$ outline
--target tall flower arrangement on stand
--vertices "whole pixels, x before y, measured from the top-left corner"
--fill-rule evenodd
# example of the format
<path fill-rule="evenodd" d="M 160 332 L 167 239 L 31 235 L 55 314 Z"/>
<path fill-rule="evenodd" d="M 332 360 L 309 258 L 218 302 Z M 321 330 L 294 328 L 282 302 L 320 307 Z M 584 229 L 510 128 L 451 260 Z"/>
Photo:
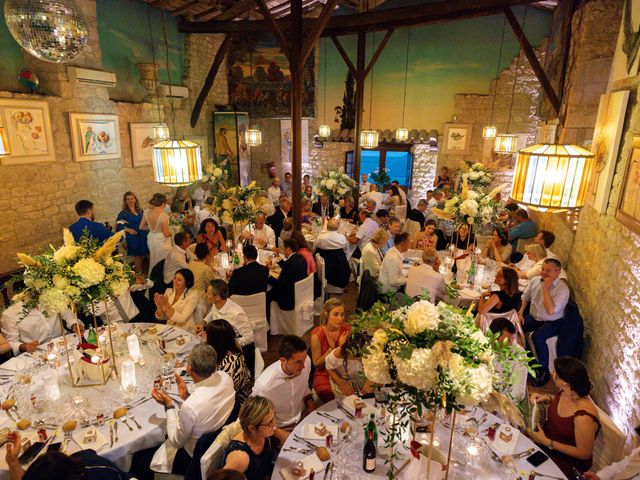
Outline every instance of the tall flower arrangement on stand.
<path fill-rule="evenodd" d="M 358 187 L 357 183 L 340 169 L 338 170 L 330 170 L 327 174 L 317 177 L 314 184 L 314 191 L 316 195 L 326 195 L 332 201 L 337 202 L 349 194 L 352 194 L 354 189 Z"/>
<path fill-rule="evenodd" d="M 205 173 L 202 178 L 202 182 L 207 184 L 211 192 L 215 197 L 221 188 L 226 186 L 230 174 L 228 166 L 228 160 L 226 159 L 218 163 L 214 161 L 206 165 L 204 169 Z"/>
<path fill-rule="evenodd" d="M 246 187 L 236 186 L 228 188 L 221 186 L 216 196 L 216 207 L 222 221 L 226 224 L 234 226 L 235 232 L 234 238 L 238 236 L 243 225 L 253 222 L 259 213 L 264 213 L 264 208 L 268 205 L 269 201 L 267 198 L 260 196 L 261 189 L 254 181 Z"/>
<path fill-rule="evenodd" d="M 463 224 L 479 227 L 493 222 L 498 218 L 499 212 L 500 204 L 496 199 L 497 194 L 501 192 L 508 185 L 504 184 L 497 187 L 487 194 L 480 190 L 474 190 L 470 188 L 467 179 L 463 177 L 463 180 L 461 192 L 453 195 L 450 199 L 445 202 L 443 209 L 431 209 L 435 214 L 444 219 L 451 220 L 456 228 Z"/>
<path fill-rule="evenodd" d="M 494 179 L 494 174 L 488 166 L 478 162 L 474 163 L 468 162 L 469 168 L 461 174 L 462 180 L 466 179 L 469 186 L 472 190 L 478 191 L 482 191 L 490 185 Z"/>

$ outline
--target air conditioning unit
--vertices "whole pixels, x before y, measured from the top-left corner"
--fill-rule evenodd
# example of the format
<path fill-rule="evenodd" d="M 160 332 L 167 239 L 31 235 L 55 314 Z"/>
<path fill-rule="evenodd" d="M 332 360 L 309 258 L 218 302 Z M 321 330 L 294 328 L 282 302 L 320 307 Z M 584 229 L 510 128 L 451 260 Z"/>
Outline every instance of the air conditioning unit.
<path fill-rule="evenodd" d="M 188 88 L 183 86 L 173 85 L 161 84 L 159 89 L 161 97 L 183 99 L 188 98 L 189 94 Z"/>
<path fill-rule="evenodd" d="M 67 71 L 70 83 L 94 85 L 108 87 L 114 87 L 116 84 L 116 74 L 112 72 L 103 71 L 71 66 L 67 66 Z"/>

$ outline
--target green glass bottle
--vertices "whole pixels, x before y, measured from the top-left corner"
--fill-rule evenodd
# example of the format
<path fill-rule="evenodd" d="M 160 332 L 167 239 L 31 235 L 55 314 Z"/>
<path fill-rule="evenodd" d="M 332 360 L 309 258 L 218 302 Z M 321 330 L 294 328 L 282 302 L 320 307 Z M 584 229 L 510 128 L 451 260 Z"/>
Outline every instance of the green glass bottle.
<path fill-rule="evenodd" d="M 94 345 L 97 345 L 98 339 L 97 334 L 94 328 L 92 327 L 88 330 L 87 337 L 87 342 Z"/>
<path fill-rule="evenodd" d="M 375 422 L 375 415 L 371 412 L 369 421 L 365 429 L 364 435 L 365 437 L 365 442 L 367 441 L 369 432 L 373 432 L 373 440 L 375 445 L 377 446 L 378 444 L 378 435 L 377 428 Z"/>
<path fill-rule="evenodd" d="M 468 276 L 468 281 L 469 285 L 473 285 L 474 284 L 476 271 L 475 261 L 472 261 L 469 269 Z"/>

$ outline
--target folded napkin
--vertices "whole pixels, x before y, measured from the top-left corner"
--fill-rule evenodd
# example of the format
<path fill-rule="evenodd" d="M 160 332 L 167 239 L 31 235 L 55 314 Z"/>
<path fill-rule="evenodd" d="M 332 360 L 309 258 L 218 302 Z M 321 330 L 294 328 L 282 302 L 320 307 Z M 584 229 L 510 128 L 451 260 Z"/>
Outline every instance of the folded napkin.
<path fill-rule="evenodd" d="M 411 441 L 410 455 L 410 462 L 404 474 L 405 479 L 427 479 L 427 468 L 429 465 L 429 480 L 439 480 L 444 479 L 445 467 L 443 464 L 446 460 L 442 452 L 434 448 L 432 449 L 431 460 L 429 464 L 429 447 L 421 444 L 415 441 Z"/>

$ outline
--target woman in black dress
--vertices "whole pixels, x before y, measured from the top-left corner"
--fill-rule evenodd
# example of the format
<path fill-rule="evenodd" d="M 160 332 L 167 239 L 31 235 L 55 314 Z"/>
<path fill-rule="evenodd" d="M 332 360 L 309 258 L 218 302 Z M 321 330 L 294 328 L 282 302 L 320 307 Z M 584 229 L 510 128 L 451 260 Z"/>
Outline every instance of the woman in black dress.
<path fill-rule="evenodd" d="M 357 217 L 357 210 L 353 204 L 353 200 L 350 196 L 344 197 L 344 206 L 340 208 L 340 218 L 348 220 L 348 222 L 352 223 L 356 223 Z"/>
<path fill-rule="evenodd" d="M 501 288 L 496 292 L 486 292 L 480 296 L 478 311 L 480 314 L 493 313 L 505 313 L 514 309 L 519 312 L 522 302 L 518 282 L 518 275 L 513 268 L 505 267 L 497 271 L 494 282 Z"/>

